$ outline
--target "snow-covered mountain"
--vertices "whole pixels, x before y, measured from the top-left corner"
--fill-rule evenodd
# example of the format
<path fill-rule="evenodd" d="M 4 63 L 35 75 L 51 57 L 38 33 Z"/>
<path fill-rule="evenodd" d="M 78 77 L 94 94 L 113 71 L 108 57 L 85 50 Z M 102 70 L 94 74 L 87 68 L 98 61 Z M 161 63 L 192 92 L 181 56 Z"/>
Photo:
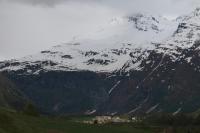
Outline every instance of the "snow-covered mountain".
<path fill-rule="evenodd" d="M 27 56 L 23 58 L 9 61 L 0 64 L 1 70 L 13 70 L 26 69 L 26 73 L 36 73 L 41 70 L 62 70 L 66 71 L 77 70 L 102 71 L 106 72 L 110 72 L 121 69 L 127 62 L 133 61 L 135 62 L 130 69 L 139 69 L 140 61 L 139 63 L 138 57 L 146 58 L 148 55 L 147 51 L 150 50 L 155 49 L 154 43 L 162 42 L 171 36 L 177 30 L 178 24 L 176 21 L 170 21 L 162 17 L 143 14 L 133 14 L 135 15 L 123 17 L 114 18 L 104 27 L 95 33 L 89 35 L 83 39 L 77 40 L 60 45 L 54 47 L 50 49 L 39 53 L 35 55 Z M 41 67 L 36 70 L 33 70 L 32 67 Z M 28 66 L 32 66 L 31 68 Z"/>
<path fill-rule="evenodd" d="M 170 54 L 175 58 L 173 59 L 178 59 L 177 56 L 173 56 L 174 55 L 179 55 L 181 52 L 180 48 L 181 49 L 186 49 L 191 48 L 194 44 L 196 40 L 197 42 L 200 38 L 200 7 L 193 11 L 193 12 L 188 15 L 177 18 L 177 20 L 179 23 L 177 28 L 173 35 L 165 41 L 163 41 L 161 42 L 161 46 L 168 49 L 166 52 L 166 54 Z"/>
<path fill-rule="evenodd" d="M 136 14 L 123 17 L 113 18 L 108 24 L 95 33 L 87 35 L 80 39 L 56 46 L 48 50 L 42 51 L 38 54 L 24 57 L 24 58 L 0 62 L 0 70 L 10 78 L 20 89 L 29 98 L 43 111 L 82 114 L 88 112 L 103 114 L 120 114 L 125 113 L 132 114 L 143 113 L 148 114 L 154 112 L 168 112 L 177 114 L 177 112 L 192 112 L 200 109 L 200 90 L 199 92 L 200 81 L 200 8 L 198 8 L 191 13 L 187 15 L 179 17 L 175 20 L 171 21 L 159 16 L 154 16 L 146 14 Z"/>

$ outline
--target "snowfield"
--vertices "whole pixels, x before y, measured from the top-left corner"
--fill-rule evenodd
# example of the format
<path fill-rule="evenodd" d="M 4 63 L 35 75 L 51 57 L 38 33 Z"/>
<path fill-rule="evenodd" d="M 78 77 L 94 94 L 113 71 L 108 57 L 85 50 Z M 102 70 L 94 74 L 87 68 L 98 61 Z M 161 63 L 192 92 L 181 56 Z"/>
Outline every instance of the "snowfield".
<path fill-rule="evenodd" d="M 135 14 L 130 16 L 114 18 L 104 27 L 95 33 L 86 36 L 81 39 L 72 41 L 61 45 L 56 46 L 48 50 L 42 51 L 37 54 L 14 60 L 5 61 L 0 64 L 0 71 L 12 71 L 23 70 L 27 73 L 32 74 L 36 74 L 42 70 L 48 71 L 53 70 L 69 71 L 86 70 L 98 72 L 111 72 L 122 69 L 126 71 L 134 70 L 141 71 L 142 67 L 140 66 L 142 61 L 148 57 L 149 52 L 153 50 L 160 53 L 164 53 L 166 55 L 170 55 L 174 61 L 178 59 L 180 49 L 186 49 L 192 47 L 195 41 L 200 38 L 200 9 L 197 9 L 188 15 L 179 17 L 177 20 L 170 21 L 160 16 L 154 16 L 147 14 Z M 190 62 L 189 57 L 186 61 Z"/>

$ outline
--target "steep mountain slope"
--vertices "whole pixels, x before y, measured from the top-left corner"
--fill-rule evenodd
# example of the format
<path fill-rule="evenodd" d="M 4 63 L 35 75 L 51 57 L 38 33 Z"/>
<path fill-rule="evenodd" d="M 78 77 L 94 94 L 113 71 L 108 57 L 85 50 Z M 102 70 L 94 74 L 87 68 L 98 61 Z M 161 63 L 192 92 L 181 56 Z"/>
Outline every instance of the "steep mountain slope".
<path fill-rule="evenodd" d="M 150 15 L 138 14 L 127 17 L 113 19 L 109 26 L 94 35 L 90 35 L 91 39 L 84 39 L 57 46 L 49 50 L 43 51 L 39 54 L 25 57 L 21 59 L 2 62 L 0 64 L 0 70 L 4 72 L 15 84 L 19 86 L 24 93 L 43 111 L 57 113 L 91 114 L 95 113 L 106 114 L 117 114 L 126 113 L 130 114 L 145 113 L 147 114 L 155 112 L 170 112 L 176 114 L 180 112 L 193 112 L 200 108 L 199 90 L 200 82 L 200 50 L 199 48 L 200 44 L 199 40 L 200 32 L 200 9 L 197 9 L 190 14 L 181 17 L 176 21 L 171 22 L 161 17 L 154 17 Z"/>
<path fill-rule="evenodd" d="M 0 107 L 12 108 L 16 109 L 20 109 L 25 104 L 25 100 L 24 96 L 21 95 L 16 88 L 11 81 L 10 81 L 5 77 L 1 74 L 0 75 Z"/>

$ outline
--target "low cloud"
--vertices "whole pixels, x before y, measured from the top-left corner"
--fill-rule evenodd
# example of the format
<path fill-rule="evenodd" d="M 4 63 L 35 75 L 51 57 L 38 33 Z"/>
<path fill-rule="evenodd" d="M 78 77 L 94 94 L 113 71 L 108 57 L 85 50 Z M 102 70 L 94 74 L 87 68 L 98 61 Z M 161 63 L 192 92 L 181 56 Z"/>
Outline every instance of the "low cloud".
<path fill-rule="evenodd" d="M 20 3 L 35 5 L 49 6 L 51 7 L 61 4 L 69 2 L 82 2 L 83 4 L 83 0 L 0 0 L 1 1 L 11 2 Z M 94 2 L 97 0 L 84 0 L 84 3 L 89 2 Z"/>
<path fill-rule="evenodd" d="M 58 5 L 62 5 L 70 3 L 78 3 L 90 5 L 91 4 L 96 4 L 100 6 L 104 6 L 115 9 L 115 10 L 119 10 L 122 12 L 130 13 L 143 11 L 152 13 L 163 14 L 170 16 L 170 15 L 174 15 L 182 14 L 186 12 L 190 11 L 196 7 L 196 6 L 200 5 L 200 1 L 198 0 L 0 0 L 0 1 L 4 1 L 14 3 L 28 4 L 30 5 L 39 6 L 54 7 Z"/>

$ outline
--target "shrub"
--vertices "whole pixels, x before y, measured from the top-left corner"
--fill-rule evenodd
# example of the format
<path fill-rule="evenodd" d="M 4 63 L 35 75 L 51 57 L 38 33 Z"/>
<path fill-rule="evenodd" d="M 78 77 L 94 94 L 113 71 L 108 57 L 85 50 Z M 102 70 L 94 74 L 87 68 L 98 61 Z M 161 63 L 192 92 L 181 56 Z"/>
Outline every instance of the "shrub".
<path fill-rule="evenodd" d="M 39 116 L 39 112 L 38 111 L 34 105 L 30 103 L 26 104 L 28 105 L 25 105 L 23 112 L 24 114 L 37 117 Z"/>

